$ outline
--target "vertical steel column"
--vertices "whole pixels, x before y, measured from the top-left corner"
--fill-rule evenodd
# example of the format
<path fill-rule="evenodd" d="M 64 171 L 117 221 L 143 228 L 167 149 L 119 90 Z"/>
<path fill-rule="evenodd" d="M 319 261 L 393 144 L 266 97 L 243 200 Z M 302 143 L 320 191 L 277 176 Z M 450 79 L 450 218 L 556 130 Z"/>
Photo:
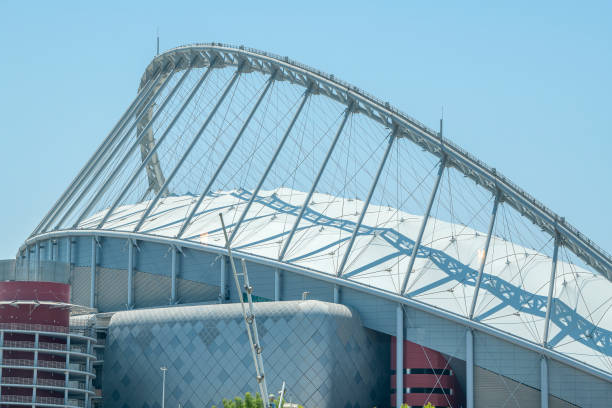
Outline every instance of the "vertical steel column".
<path fill-rule="evenodd" d="M 280 271 L 277 267 L 275 270 L 274 277 L 274 300 L 276 301 L 280 301 L 280 297 L 281 297 L 280 291 L 281 287 L 280 288 L 281 281 L 280 283 L 281 276 Z"/>
<path fill-rule="evenodd" d="M 177 273 L 177 250 L 176 246 L 172 245 L 171 248 L 171 263 L 172 261 L 171 268 L 171 293 L 170 304 L 176 304 L 177 300 L 177 291 L 176 287 Z"/>
<path fill-rule="evenodd" d="M 96 228 L 101 228 L 102 226 L 108 219 L 119 203 L 143 169 L 147 166 L 159 147 L 171 131 L 178 120 L 212 70 L 210 66 L 202 75 L 169 124 L 165 129 L 162 135 L 157 140 L 155 144 L 147 154 L 131 177 L 99 223 Z M 191 72 L 191 68 L 187 68 L 185 75 Z M 158 194 L 164 190 L 160 190 Z"/>
<path fill-rule="evenodd" d="M 184 221 L 176 237 L 177 238 L 181 238 L 204 198 L 205 198 L 216 179 L 245 131 L 258 108 L 274 81 L 276 75 L 276 71 L 270 77 L 265 87 L 240 130 L 210 180 L 195 204 Z"/>
<path fill-rule="evenodd" d="M 91 242 L 91 262 L 90 271 L 91 275 L 90 292 L 90 307 L 93 308 L 95 307 L 95 302 L 96 280 L 96 267 L 97 259 L 96 261 L 97 243 L 97 238 L 93 235 Z"/>
<path fill-rule="evenodd" d="M 333 289 L 333 303 L 340 303 L 340 289 L 338 285 L 336 284 L 334 284 Z"/>
<path fill-rule="evenodd" d="M 71 184 L 63 193 L 30 236 L 36 235 L 40 230 L 45 230 L 48 225 L 52 223 L 57 213 L 72 196 L 75 190 L 79 188 L 84 178 L 88 176 L 92 169 L 106 152 L 109 146 L 113 143 L 117 136 L 124 129 L 128 116 L 132 115 L 148 97 L 151 91 L 161 76 L 161 69 L 153 79 L 149 81 L 145 87 L 137 95 L 123 115 L 97 150 L 81 170 Z"/>
<path fill-rule="evenodd" d="M 31 270 L 30 263 L 30 247 L 28 246 L 26 246 L 26 280 L 30 280 L 30 268 Z"/>
<path fill-rule="evenodd" d="M 540 392 L 540 397 L 541 402 L 540 407 L 543 408 L 548 408 L 549 404 L 549 388 L 548 369 L 548 365 L 546 356 L 541 356 L 540 365 L 540 379 L 541 383 Z"/>
<path fill-rule="evenodd" d="M 500 193 L 498 192 L 495 197 L 493 208 L 486 240 L 485 245 L 483 249 L 483 253 L 482 260 L 480 265 L 473 297 L 471 304 L 469 315 L 469 319 L 473 319 L 475 309 L 479 290 L 481 285 L 482 277 L 487 257 L 489 247 L 495 222 L 498 206 L 500 199 Z"/>
<path fill-rule="evenodd" d="M 116 166 L 86 207 L 81 213 L 73 225 L 74 229 L 92 209 L 96 205 L 98 201 L 108 188 L 110 184 L 115 178 L 119 172 L 130 158 L 133 152 L 140 144 L 146 133 L 164 110 L 169 101 L 171 100 L 190 72 L 191 69 L 187 69 L 179 79 L 163 102 L 153 115 L 153 117 L 148 121 L 147 125 L 143 128 L 130 148 L 125 154 L 120 162 Z"/>
<path fill-rule="evenodd" d="M 37 281 L 40 280 L 41 271 L 40 258 L 40 243 L 36 242 L 35 246 L 36 252 L 36 262 L 35 275 L 35 279 L 33 279 Z"/>
<path fill-rule="evenodd" d="M 336 133 L 334 138 L 329 148 L 320 168 L 301 208 L 298 216 L 295 221 L 289 234 L 284 244 L 278 259 L 282 260 L 285 255 L 291 241 L 300 222 L 316 188 L 325 169 L 333 151 L 349 117 L 352 112 L 352 108 L 353 104 L 351 103 L 347 108 L 340 126 Z"/>
<path fill-rule="evenodd" d="M 229 242 L 231 243 L 235 237 L 250 208 L 261 188 L 286 141 L 306 102 L 311 94 L 311 89 L 312 85 L 310 85 L 303 95 L 302 100 L 290 123 L 289 127 L 285 132 L 274 154 L 264 172 L 259 182 L 246 206 L 234 228 L 229 238 Z"/>
<path fill-rule="evenodd" d="M 219 303 L 225 303 L 226 299 L 227 291 L 227 273 L 226 264 L 227 266 L 226 258 L 225 256 L 221 256 L 220 275 L 220 284 Z"/>
<path fill-rule="evenodd" d="M 549 329 L 551 315 L 554 305 L 554 299 L 553 299 L 558 256 L 559 242 L 559 234 L 555 229 L 555 234 L 554 247 L 551 270 L 548 295 L 547 300 L 547 305 L 545 319 L 543 336 L 542 341 L 542 345 L 547 348 Z"/>
<path fill-rule="evenodd" d="M 472 330 L 468 328 L 466 332 L 466 408 L 474 408 L 474 352 L 473 348 L 474 344 L 473 338 L 473 334 Z"/>
<path fill-rule="evenodd" d="M 376 173 L 360 215 L 343 257 L 342 261 L 337 272 L 337 276 L 341 277 L 349 257 L 351 250 L 368 208 L 379 179 L 396 136 L 398 129 L 396 128 L 389 137 L 389 141 L 378 169 Z"/>
<path fill-rule="evenodd" d="M 397 304 L 396 309 L 396 364 L 395 362 L 396 370 L 396 381 L 395 385 L 396 393 L 396 408 L 400 408 L 403 404 L 404 388 L 403 378 L 404 370 L 404 359 L 403 355 L 404 347 L 404 322 L 403 307 L 401 304 Z"/>
<path fill-rule="evenodd" d="M 128 277 L 128 282 L 127 305 L 127 309 L 133 309 L 134 305 L 133 294 L 134 287 L 133 283 L 134 275 L 133 277 L 134 256 L 133 249 L 134 245 L 131 238 L 127 238 L 128 252 L 128 265 L 127 269 Z"/>
<path fill-rule="evenodd" d="M 71 237 L 67 237 L 67 258 L 68 270 L 69 274 L 71 270 L 72 258 L 72 239 Z"/>
<path fill-rule="evenodd" d="M 446 161 L 446 156 L 443 156 L 440 162 L 438 173 L 430 197 L 424 216 L 421 223 L 420 227 L 413 249 L 407 270 L 403 280 L 400 292 L 400 295 L 404 295 L 416 258 L 428 220 L 443 173 Z"/>
<path fill-rule="evenodd" d="M 144 212 L 133 231 L 137 233 L 149 214 L 155 207 L 158 201 L 167 190 L 168 186 L 181 167 L 188 156 L 201 137 L 207 127 L 236 81 L 241 73 L 241 68 L 239 67 L 235 72 L 232 77 L 221 96 L 209 114 L 190 144 L 187 148 L 178 162 L 173 169 L 171 173 L 158 192 L 155 197 L 147 207 Z"/>

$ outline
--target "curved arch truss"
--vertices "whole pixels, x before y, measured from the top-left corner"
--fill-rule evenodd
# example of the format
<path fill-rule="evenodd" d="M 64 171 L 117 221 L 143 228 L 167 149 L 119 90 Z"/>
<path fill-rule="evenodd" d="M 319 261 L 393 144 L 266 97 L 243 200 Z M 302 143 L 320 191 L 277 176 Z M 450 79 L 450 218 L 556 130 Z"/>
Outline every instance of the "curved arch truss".
<path fill-rule="evenodd" d="M 419 301 L 496 328 L 576 358 L 607 372 L 612 372 L 612 299 L 608 294 L 612 271 L 612 257 L 564 220 L 500 174 L 432 130 L 386 103 L 332 76 L 282 57 L 251 49 L 220 44 L 205 44 L 175 48 L 156 57 L 148 66 L 142 78 L 137 96 L 103 143 L 31 235 L 29 242 L 58 230 L 116 232 L 159 237 L 202 247 L 224 247 L 217 213 L 223 212 L 236 251 L 287 265 L 307 269 Z"/>

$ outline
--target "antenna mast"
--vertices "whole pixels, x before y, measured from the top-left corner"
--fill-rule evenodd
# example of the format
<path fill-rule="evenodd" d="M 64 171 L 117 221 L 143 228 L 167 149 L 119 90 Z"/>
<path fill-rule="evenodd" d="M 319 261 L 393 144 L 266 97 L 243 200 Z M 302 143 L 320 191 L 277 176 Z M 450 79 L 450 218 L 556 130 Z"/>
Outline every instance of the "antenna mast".
<path fill-rule="evenodd" d="M 156 32 L 157 36 L 156 34 L 157 40 L 157 48 L 156 55 L 159 55 L 159 28 L 157 28 L 157 34 Z"/>

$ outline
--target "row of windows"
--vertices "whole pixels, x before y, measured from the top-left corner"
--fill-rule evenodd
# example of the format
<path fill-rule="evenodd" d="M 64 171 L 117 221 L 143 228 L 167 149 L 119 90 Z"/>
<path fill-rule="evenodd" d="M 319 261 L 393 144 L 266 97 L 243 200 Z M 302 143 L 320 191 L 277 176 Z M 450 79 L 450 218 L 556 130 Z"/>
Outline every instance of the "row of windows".
<path fill-rule="evenodd" d="M 404 388 L 404 394 L 438 394 L 453 395 L 453 389 L 449 388 L 435 388 L 415 387 L 410 388 Z M 397 390 L 395 388 L 391 388 L 391 393 L 394 394 Z"/>
<path fill-rule="evenodd" d="M 453 371 L 450 369 L 442 369 L 420 368 L 409 368 L 403 370 L 404 375 L 405 374 L 424 374 L 447 375 L 453 375 Z M 396 374 L 396 370 L 391 370 L 391 375 L 395 375 Z"/>

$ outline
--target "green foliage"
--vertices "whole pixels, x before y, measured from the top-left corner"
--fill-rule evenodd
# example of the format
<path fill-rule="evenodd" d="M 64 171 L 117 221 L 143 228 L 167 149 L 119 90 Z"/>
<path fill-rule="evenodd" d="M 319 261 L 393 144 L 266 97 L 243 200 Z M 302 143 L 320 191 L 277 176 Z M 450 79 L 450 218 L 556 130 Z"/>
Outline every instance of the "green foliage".
<path fill-rule="evenodd" d="M 247 392 L 245 395 L 245 405 L 244 403 L 245 408 L 256 408 L 256 404 L 255 397 L 254 399 L 250 392 Z"/>
<path fill-rule="evenodd" d="M 264 404 L 260 394 L 256 393 L 254 398 L 251 393 L 247 392 L 245 395 L 244 400 L 239 396 L 237 396 L 232 400 L 224 398 L 222 401 L 223 408 L 264 408 Z M 273 402 L 274 407 L 278 408 L 279 399 L 274 399 Z M 304 407 L 298 404 L 298 408 L 304 408 Z M 403 405 L 402 408 L 406 408 Z M 211 407 L 216 408 L 216 406 Z"/>

